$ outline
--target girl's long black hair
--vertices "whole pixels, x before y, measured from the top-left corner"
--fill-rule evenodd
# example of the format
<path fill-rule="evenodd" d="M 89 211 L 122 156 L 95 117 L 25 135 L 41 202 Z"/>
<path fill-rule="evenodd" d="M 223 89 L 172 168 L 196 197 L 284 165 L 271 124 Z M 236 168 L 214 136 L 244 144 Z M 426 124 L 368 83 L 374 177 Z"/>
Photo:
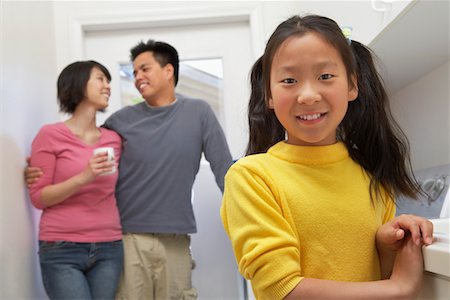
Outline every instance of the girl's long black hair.
<path fill-rule="evenodd" d="M 264 54 L 253 65 L 250 76 L 251 86 L 251 93 L 248 110 L 249 131 L 250 135 L 246 155 L 266 152 L 274 144 L 285 139 L 285 130 L 276 117 L 274 111 L 268 107 L 268 101 L 271 97 L 270 88 L 270 81 L 271 63 L 276 52 L 282 43 L 288 38 L 294 36 L 301 36 L 309 32 L 314 32 L 319 34 L 326 40 L 340 53 L 346 69 L 349 83 L 353 82 L 352 78 L 357 77 L 358 96 L 355 101 L 350 101 L 346 115 L 337 130 L 337 138 L 345 144 L 352 159 L 361 165 L 371 176 L 370 190 L 372 199 L 382 197 L 382 186 L 393 199 L 400 195 L 404 195 L 413 198 L 421 191 L 419 185 L 414 177 L 409 154 L 410 153 L 408 140 L 392 116 L 389 106 L 389 101 L 381 78 L 376 69 L 373 59 L 373 55 L 370 49 L 357 41 L 349 41 L 345 38 L 336 22 L 326 17 L 314 15 L 309 15 L 304 17 L 296 16 L 292 17 L 280 24 L 269 39 Z"/>

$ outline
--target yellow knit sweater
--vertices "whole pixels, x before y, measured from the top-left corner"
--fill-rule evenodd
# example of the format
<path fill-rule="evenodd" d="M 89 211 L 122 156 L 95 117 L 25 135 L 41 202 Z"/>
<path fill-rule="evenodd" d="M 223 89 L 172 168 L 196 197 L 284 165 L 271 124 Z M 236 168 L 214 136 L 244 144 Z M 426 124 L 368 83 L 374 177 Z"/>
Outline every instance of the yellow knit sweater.
<path fill-rule="evenodd" d="M 379 226 L 393 218 L 395 213 L 395 206 L 391 200 L 371 202 L 369 191 L 369 177 L 362 167 L 351 159 L 344 144 L 338 143 L 328 146 L 319 146 L 307 147 L 290 145 L 284 142 L 280 142 L 269 149 L 267 153 L 248 156 L 241 159 L 230 168 L 225 179 L 225 188 L 221 212 L 222 221 L 231 241 L 241 274 L 252 282 L 252 288 L 257 299 L 283 299 L 304 277 L 344 281 L 368 281 L 380 279 L 380 265 L 375 243 L 375 234 Z"/>

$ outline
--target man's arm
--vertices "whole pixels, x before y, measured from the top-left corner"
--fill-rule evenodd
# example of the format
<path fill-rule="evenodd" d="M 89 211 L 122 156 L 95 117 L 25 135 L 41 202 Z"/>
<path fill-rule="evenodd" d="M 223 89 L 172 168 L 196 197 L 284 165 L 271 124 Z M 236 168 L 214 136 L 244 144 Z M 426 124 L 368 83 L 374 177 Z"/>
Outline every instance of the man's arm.
<path fill-rule="evenodd" d="M 232 157 L 223 130 L 220 125 L 212 110 L 209 106 L 205 113 L 202 126 L 204 134 L 203 135 L 203 149 L 206 159 L 210 164 L 211 169 L 215 176 L 216 182 L 222 193 L 224 189 L 224 178 L 226 173 L 233 162 Z"/>

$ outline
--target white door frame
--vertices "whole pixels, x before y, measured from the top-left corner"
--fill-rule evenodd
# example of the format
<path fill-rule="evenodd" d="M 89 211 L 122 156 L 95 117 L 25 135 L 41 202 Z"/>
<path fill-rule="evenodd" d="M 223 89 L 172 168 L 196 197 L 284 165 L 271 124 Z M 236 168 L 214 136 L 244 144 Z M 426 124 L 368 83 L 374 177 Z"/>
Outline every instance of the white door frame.
<path fill-rule="evenodd" d="M 91 31 L 123 29 L 152 28 L 172 26 L 204 25 L 222 23 L 230 23 L 239 21 L 248 22 L 251 34 L 252 55 L 256 58 L 263 52 L 264 42 L 262 5 L 258 1 L 244 5 L 240 4 L 239 7 L 232 7 L 228 6 L 224 7 L 219 6 L 215 7 L 186 9 L 185 7 L 180 9 L 149 9 L 137 11 L 108 12 L 104 11 L 77 11 L 71 12 L 68 16 L 67 30 L 56 35 L 57 41 L 56 45 L 58 57 L 58 66 L 61 68 L 71 61 L 84 59 L 84 37 L 86 33 Z M 64 34 L 67 35 L 64 39 L 59 37 Z"/>

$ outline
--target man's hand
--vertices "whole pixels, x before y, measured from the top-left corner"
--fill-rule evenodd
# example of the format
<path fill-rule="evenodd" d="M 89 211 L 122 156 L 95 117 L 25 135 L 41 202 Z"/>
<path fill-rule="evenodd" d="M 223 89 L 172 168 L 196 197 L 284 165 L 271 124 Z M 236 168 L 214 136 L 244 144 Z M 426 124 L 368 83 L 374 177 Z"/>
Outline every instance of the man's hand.
<path fill-rule="evenodd" d="M 29 166 L 30 162 L 30 157 L 27 157 L 26 159 L 27 165 L 25 169 L 24 170 L 24 178 L 28 188 L 32 186 L 33 183 L 37 182 L 39 178 L 43 175 L 43 173 L 41 169 L 36 167 L 31 167 Z"/>

